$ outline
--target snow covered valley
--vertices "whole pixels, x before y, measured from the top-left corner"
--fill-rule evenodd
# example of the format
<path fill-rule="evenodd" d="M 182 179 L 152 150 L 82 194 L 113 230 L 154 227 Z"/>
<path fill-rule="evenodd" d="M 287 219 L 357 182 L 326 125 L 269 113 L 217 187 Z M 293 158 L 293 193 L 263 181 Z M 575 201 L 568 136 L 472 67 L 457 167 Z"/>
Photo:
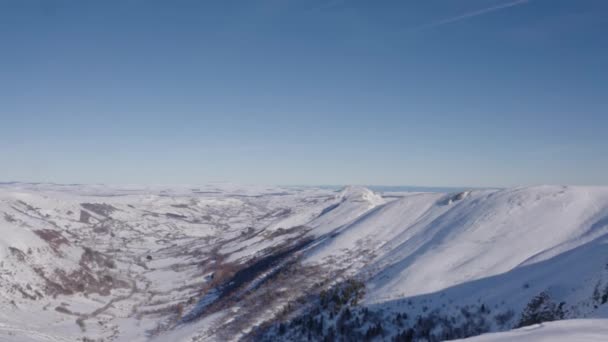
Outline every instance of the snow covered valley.
<path fill-rule="evenodd" d="M 374 192 L 358 186 L 339 190 L 310 188 L 245 186 L 218 184 L 199 187 L 112 187 L 108 186 L 0 183 L 0 341 L 359 341 L 436 341 L 469 338 L 473 341 L 608 341 L 608 187 L 546 186 L 444 193 L 424 192 Z"/>

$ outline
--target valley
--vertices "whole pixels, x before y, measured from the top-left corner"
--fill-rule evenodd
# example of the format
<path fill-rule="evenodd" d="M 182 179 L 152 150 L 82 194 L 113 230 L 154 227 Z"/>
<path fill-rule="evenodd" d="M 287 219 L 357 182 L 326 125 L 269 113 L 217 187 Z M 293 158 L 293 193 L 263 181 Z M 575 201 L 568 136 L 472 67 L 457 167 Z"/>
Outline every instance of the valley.
<path fill-rule="evenodd" d="M 0 191 L 0 341 L 235 341 L 239 340 L 332 341 L 435 341 L 463 338 L 490 333 L 545 324 L 552 330 L 559 325 L 546 322 L 580 320 L 597 327 L 604 324 L 608 315 L 608 188 L 549 186 L 451 192 L 372 191 L 364 187 L 329 188 L 242 186 L 230 184 L 213 184 L 201 187 L 121 186 L 2 183 Z"/>

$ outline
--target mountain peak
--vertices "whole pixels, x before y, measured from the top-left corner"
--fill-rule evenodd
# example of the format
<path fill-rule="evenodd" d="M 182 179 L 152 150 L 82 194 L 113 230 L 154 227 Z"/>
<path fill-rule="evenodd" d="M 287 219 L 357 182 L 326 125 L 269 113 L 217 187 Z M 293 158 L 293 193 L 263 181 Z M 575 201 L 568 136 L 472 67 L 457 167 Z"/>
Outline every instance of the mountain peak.
<path fill-rule="evenodd" d="M 382 204 L 386 201 L 382 197 L 366 187 L 349 185 L 342 189 L 338 197 L 343 201 L 364 201 L 376 205 Z"/>

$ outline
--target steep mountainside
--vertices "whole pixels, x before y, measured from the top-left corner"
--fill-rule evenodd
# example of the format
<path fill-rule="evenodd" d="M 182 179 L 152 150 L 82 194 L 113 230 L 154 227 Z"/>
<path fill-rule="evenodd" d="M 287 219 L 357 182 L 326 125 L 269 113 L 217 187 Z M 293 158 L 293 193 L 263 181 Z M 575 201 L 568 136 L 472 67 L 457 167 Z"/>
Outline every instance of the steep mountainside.
<path fill-rule="evenodd" d="M 479 190 L 448 194 L 398 192 L 378 194 L 361 187 L 348 187 L 340 191 L 304 188 L 247 187 L 225 184 L 196 187 L 119 187 L 13 183 L 0 185 L 0 341 L 216 341 L 239 340 L 435 340 L 461 338 L 561 319 L 596 318 L 582 322 L 595 326 L 603 324 L 608 311 L 608 188 L 547 186 L 496 190 Z M 538 336 L 530 330 L 519 330 L 495 337 L 509 336 Z M 550 334 L 571 325 L 546 324 Z"/>

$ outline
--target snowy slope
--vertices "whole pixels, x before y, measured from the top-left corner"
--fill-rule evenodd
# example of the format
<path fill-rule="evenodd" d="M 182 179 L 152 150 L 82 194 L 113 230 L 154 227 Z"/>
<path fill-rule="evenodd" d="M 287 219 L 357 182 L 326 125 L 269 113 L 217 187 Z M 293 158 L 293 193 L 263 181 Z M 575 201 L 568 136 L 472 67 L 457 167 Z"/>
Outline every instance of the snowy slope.
<path fill-rule="evenodd" d="M 146 341 L 153 335 L 167 329 L 182 313 L 190 308 L 213 280 L 209 277 L 226 263 L 235 267 L 284 244 L 288 239 L 301 235 L 303 231 L 271 233 L 267 228 L 290 214 L 334 198 L 330 191 L 310 189 L 285 189 L 269 187 L 245 187 L 221 184 L 199 187 L 117 187 L 82 185 L 29 184 L 0 184 L 0 308 L 0 341 L 74 341 L 81 338 L 139 341 Z"/>
<path fill-rule="evenodd" d="M 375 303 L 395 297 L 412 296 L 436 291 L 474 280 L 496 275 L 521 267 L 540 262 L 595 240 L 608 233 L 608 188 L 556 187 L 536 187 L 493 191 L 476 191 L 462 195 L 462 199 L 454 200 L 451 195 L 437 194 L 414 194 L 375 208 L 339 230 L 339 235 L 310 254 L 310 262 L 321 262 L 325 257 L 342 255 L 346 249 L 354 254 L 370 250 L 374 254 L 365 270 L 376 274 L 369 284 L 369 301 Z"/>
<path fill-rule="evenodd" d="M 305 313 L 321 292 L 352 276 L 364 284 L 365 294 L 351 312 L 360 313 L 370 309 L 372 321 L 383 322 L 386 340 L 424 322 L 433 328 L 423 330 L 429 340 L 507 330 L 537 319 L 540 308 L 533 308 L 534 299 L 554 319 L 607 317 L 608 305 L 602 295 L 608 295 L 608 188 L 549 186 L 442 193 L 400 192 L 384 196 L 362 187 L 350 187 L 340 190 L 211 184 L 204 186 L 128 186 L 29 184 L 0 184 L 0 341 L 70 341 L 86 338 L 120 341 L 224 341 L 252 338 L 259 327 Z M 337 324 L 337 314 L 319 313 L 327 322 L 322 334 L 329 334 L 329 324 Z M 535 337 L 535 332 L 523 330 L 512 333 Z M 372 323 L 365 323 L 356 328 L 365 333 Z M 280 339 L 300 340 L 295 332 Z M 546 323 L 548 333 L 562 326 Z"/>
<path fill-rule="evenodd" d="M 469 281 L 503 273 L 516 268 L 540 262 L 597 239 L 608 232 L 608 192 L 604 189 L 540 187 L 535 188 L 508 190 L 490 193 L 473 193 L 462 201 L 449 205 L 447 210 L 437 205 L 431 210 L 442 214 L 430 214 L 434 217 L 414 238 L 406 237 L 397 238 L 395 243 L 400 243 L 378 261 L 385 270 L 372 282 L 373 296 L 379 300 L 395 293 L 408 296 L 439 290 Z M 380 279 L 390 273 L 390 281 Z"/>
<path fill-rule="evenodd" d="M 539 324 L 507 332 L 487 334 L 475 337 L 459 341 L 474 342 L 508 342 L 512 341 L 531 342 L 605 342 L 608 336 L 608 320 L 592 319 L 583 319 L 579 320 L 566 320 Z"/>
<path fill-rule="evenodd" d="M 464 192 L 456 194 L 411 194 L 390 202 L 379 204 L 334 230 L 332 236 L 308 251 L 304 263 L 322 266 L 365 281 L 366 289 L 363 304 L 379 318 L 386 334 L 397 334 L 408 326 L 420 330 L 420 319 L 431 328 L 422 339 L 438 339 L 507 329 L 538 320 L 587 317 L 601 317 L 607 306 L 605 298 L 608 293 L 608 187 L 585 187 L 540 186 L 536 187 Z M 393 324 L 399 320 L 397 314 L 419 319 L 404 323 Z M 316 314 L 315 319 L 328 318 L 327 314 Z M 358 339 L 356 334 L 342 336 L 348 339 Z M 363 325 L 360 333 L 371 327 Z"/>

